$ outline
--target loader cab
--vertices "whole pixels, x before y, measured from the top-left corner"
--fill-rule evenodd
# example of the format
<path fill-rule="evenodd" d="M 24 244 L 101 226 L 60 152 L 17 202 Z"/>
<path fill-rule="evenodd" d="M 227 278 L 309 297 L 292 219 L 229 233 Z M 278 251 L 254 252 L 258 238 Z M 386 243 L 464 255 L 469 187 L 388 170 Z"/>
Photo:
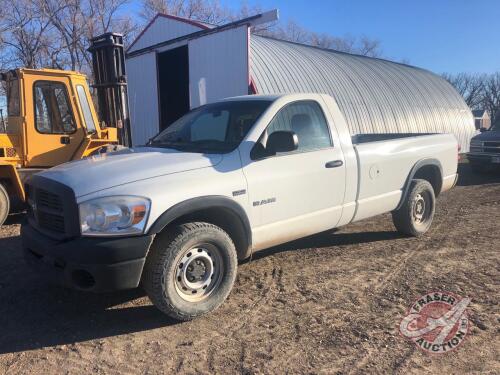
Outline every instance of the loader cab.
<path fill-rule="evenodd" d="M 26 168 L 48 168 L 72 160 L 81 158 L 93 148 L 100 147 L 104 140 L 107 144 L 116 140 L 116 129 L 101 129 L 98 122 L 85 76 L 77 72 L 46 69 L 37 70 L 27 69 L 17 69 L 1 75 L 6 98 L 4 102 L 8 112 L 0 126 L 0 130 L 16 142 L 16 153 L 21 156 L 19 166 Z"/>

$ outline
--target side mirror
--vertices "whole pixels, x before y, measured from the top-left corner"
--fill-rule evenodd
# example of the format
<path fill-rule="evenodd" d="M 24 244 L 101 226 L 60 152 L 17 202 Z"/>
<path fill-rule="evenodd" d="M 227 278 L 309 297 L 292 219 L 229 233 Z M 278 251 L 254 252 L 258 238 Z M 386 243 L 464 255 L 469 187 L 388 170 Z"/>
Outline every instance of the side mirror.
<path fill-rule="evenodd" d="M 479 129 L 481 133 L 486 132 L 488 129 L 484 127 L 482 127 Z"/>
<path fill-rule="evenodd" d="M 296 150 L 298 147 L 298 138 L 295 132 L 291 131 L 276 131 L 268 136 L 266 145 L 266 149 L 269 153 L 288 152 Z"/>

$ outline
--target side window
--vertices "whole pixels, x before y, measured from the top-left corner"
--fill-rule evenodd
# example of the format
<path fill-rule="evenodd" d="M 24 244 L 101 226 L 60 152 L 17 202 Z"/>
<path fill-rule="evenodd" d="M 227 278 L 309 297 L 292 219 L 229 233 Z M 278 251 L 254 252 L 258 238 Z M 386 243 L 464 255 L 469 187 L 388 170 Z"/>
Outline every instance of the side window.
<path fill-rule="evenodd" d="M 35 124 L 36 128 L 40 133 L 49 134 L 65 134 L 75 132 L 76 128 L 70 106 L 69 98 L 64 84 L 55 82 L 36 82 L 34 85 Z"/>
<path fill-rule="evenodd" d="M 76 85 L 79 100 L 81 108 L 82 108 L 83 114 L 84 119 L 87 130 L 90 133 L 96 133 L 96 128 L 89 104 L 84 86 L 80 85 Z"/>
<path fill-rule="evenodd" d="M 267 137 L 275 131 L 292 131 L 296 133 L 298 138 L 298 152 L 324 148 L 332 146 L 332 143 L 327 123 L 322 110 L 318 103 L 314 101 L 300 101 L 288 105 L 279 111 L 267 128 Z"/>
<path fill-rule="evenodd" d="M 19 80 L 15 79 L 7 82 L 6 85 L 7 102 L 8 108 L 8 116 L 20 116 L 20 107 L 19 84 Z"/>
<path fill-rule="evenodd" d="M 226 135 L 226 131 L 228 127 L 229 115 L 229 111 L 221 111 L 218 113 L 207 113 L 200 116 L 191 126 L 191 141 L 208 140 L 225 141 Z"/>

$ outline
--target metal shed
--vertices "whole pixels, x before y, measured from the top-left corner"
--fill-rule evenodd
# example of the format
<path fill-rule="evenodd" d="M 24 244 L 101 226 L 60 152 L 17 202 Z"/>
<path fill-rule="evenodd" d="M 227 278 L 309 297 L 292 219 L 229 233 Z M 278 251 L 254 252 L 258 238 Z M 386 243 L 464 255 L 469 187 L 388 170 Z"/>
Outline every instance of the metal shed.
<path fill-rule="evenodd" d="M 251 26 L 277 18 L 277 13 L 270 12 L 222 26 L 216 27 L 168 15 L 158 15 L 146 28 L 128 50 L 126 63 L 129 80 L 129 98 L 131 114 L 133 144 L 142 144 L 191 108 L 229 96 L 252 94 L 269 94 L 299 92 L 315 92 L 329 94 L 335 98 L 353 135 L 363 133 L 452 133 L 457 137 L 463 152 L 468 151 L 471 137 L 475 134 L 474 120 L 471 111 L 456 90 L 443 78 L 423 69 L 382 59 L 372 58 L 313 47 L 255 35 L 249 32 Z"/>

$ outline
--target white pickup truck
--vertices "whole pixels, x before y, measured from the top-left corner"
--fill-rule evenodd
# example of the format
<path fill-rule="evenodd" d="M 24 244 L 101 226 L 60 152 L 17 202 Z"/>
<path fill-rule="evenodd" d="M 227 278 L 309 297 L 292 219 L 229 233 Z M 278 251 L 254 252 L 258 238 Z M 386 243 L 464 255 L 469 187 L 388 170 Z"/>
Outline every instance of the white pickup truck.
<path fill-rule="evenodd" d="M 435 196 L 453 187 L 457 178 L 457 140 L 450 134 L 370 134 L 351 136 L 344 119 L 333 97 L 316 94 L 295 94 L 275 96 L 250 96 L 227 99 L 192 110 L 150 141 L 148 145 L 64 164 L 32 177 L 27 186 L 29 204 L 28 221 L 22 228 L 23 246 L 27 260 L 67 286 L 82 290 L 103 291 L 132 288 L 142 285 L 152 301 L 161 311 L 177 319 L 188 320 L 215 309 L 227 298 L 235 280 L 238 261 L 249 257 L 256 251 L 391 211 L 394 223 L 399 232 L 415 236 L 425 233 L 431 225 L 435 208 Z"/>

